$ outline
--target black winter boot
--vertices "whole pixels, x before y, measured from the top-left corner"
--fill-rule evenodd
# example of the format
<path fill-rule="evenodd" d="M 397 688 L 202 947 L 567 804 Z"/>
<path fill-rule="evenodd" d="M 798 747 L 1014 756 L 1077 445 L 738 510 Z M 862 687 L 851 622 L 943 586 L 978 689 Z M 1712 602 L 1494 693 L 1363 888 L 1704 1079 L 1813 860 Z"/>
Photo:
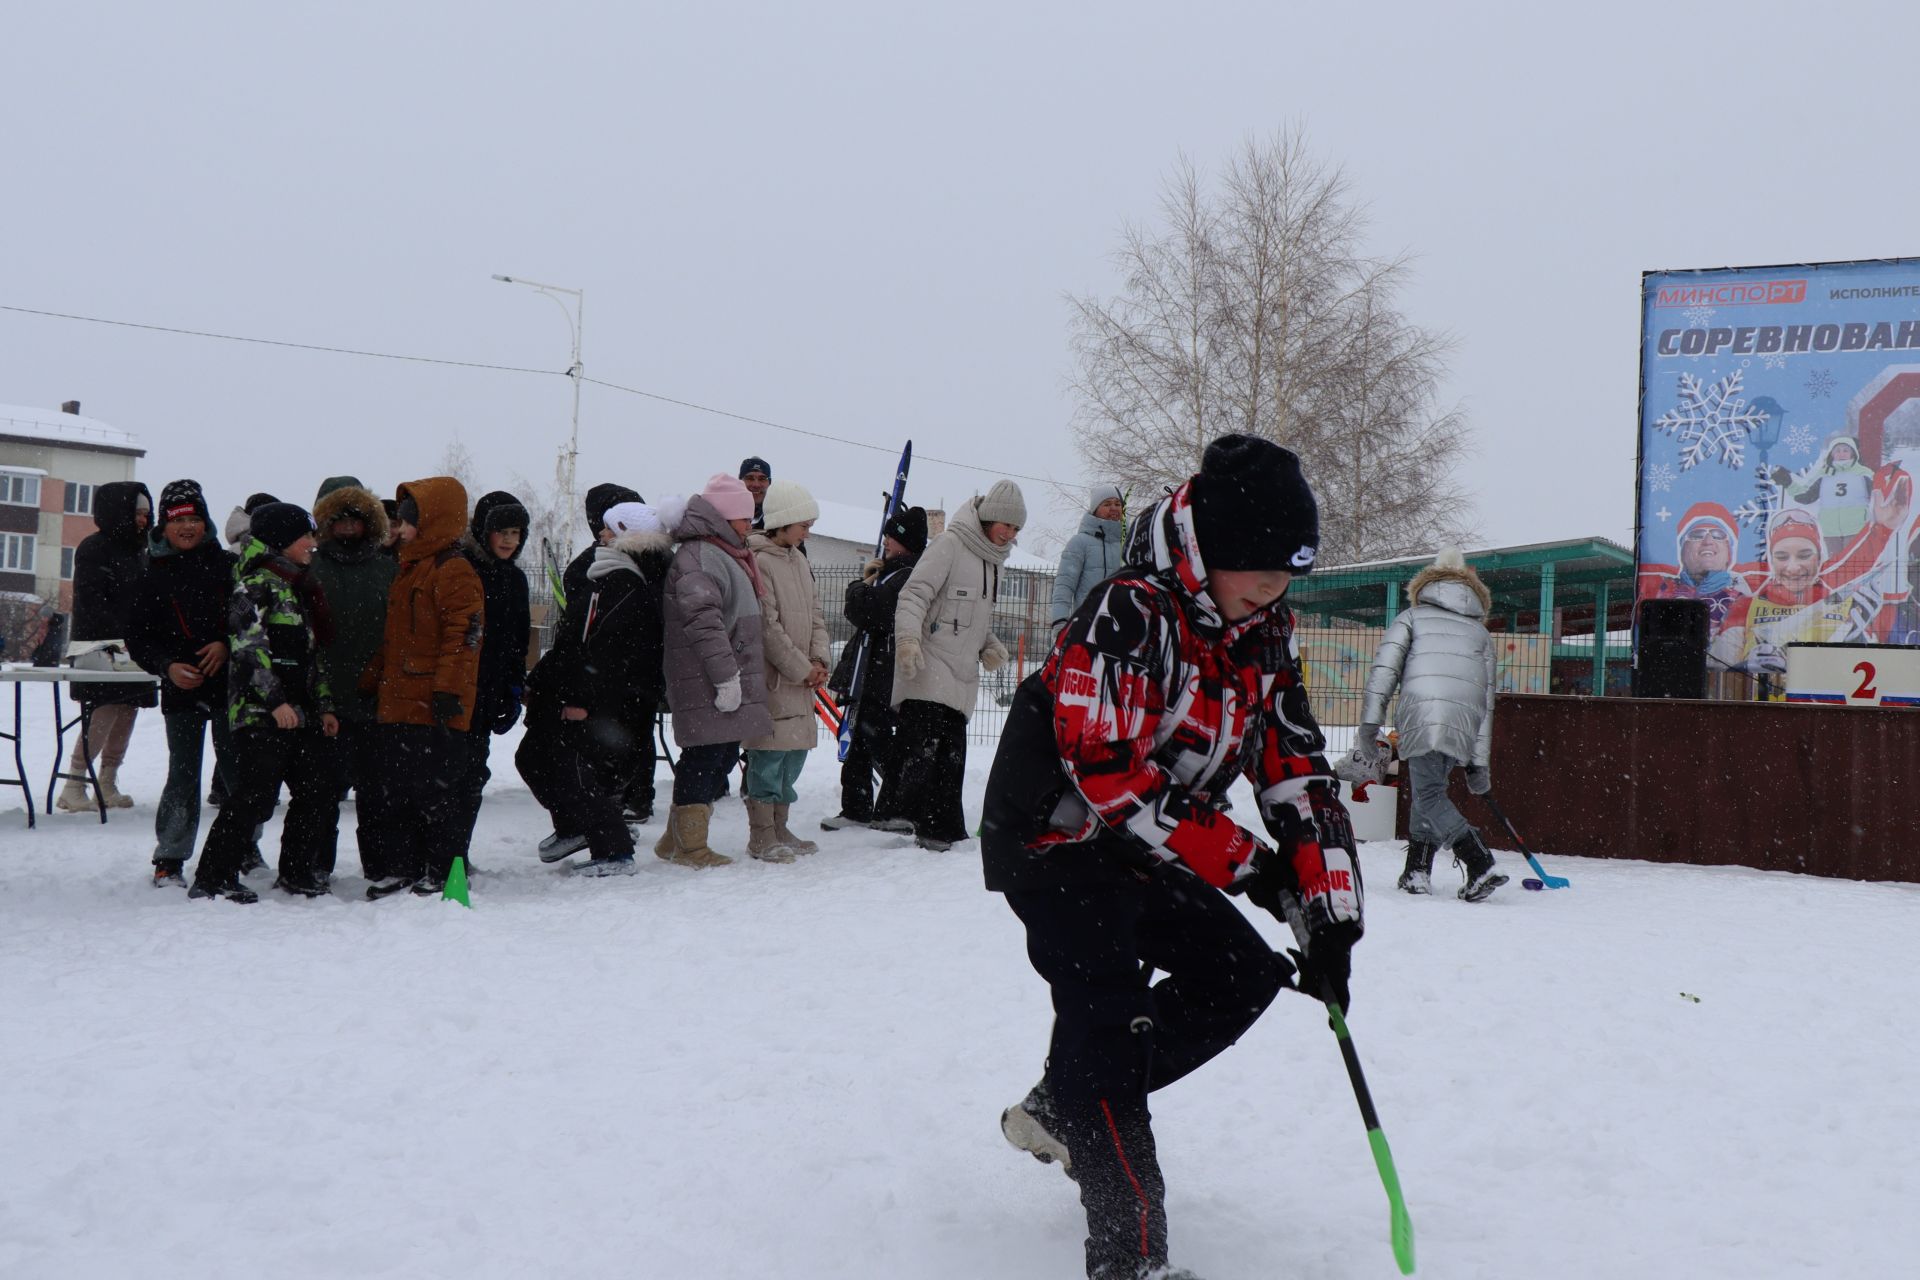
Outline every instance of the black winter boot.
<path fill-rule="evenodd" d="M 1482 902 L 1509 879 L 1496 871 L 1494 857 L 1476 832 L 1470 830 L 1451 845 L 1457 864 L 1464 868 L 1465 881 L 1457 896 L 1468 902 Z"/>
<path fill-rule="evenodd" d="M 1168 1270 L 1165 1192 L 1148 1113 L 1143 1099 L 1101 1098 L 1091 1110 L 1062 1117 L 1087 1223 L 1086 1258 L 1088 1276 L 1097 1280 L 1145 1280 Z"/>
<path fill-rule="evenodd" d="M 1410 840 L 1407 846 L 1407 857 L 1405 869 L 1397 881 L 1397 888 L 1413 895 L 1427 895 L 1431 893 L 1430 874 L 1437 847 L 1432 843 Z"/>

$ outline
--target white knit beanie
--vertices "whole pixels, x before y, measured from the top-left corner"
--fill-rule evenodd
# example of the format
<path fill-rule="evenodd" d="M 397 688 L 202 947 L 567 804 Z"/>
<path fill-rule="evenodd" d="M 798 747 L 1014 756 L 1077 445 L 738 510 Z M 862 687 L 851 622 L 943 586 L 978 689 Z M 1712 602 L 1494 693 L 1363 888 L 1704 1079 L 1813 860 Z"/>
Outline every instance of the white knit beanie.
<path fill-rule="evenodd" d="M 975 517 L 984 524 L 1004 523 L 1019 527 L 1025 527 L 1027 511 L 1023 496 L 1017 484 L 1010 480 L 1000 480 L 995 483 L 984 496 L 976 500 Z"/>
<path fill-rule="evenodd" d="M 805 488 L 790 480 L 776 480 L 769 485 L 761 504 L 762 522 L 765 530 L 770 533 L 784 526 L 819 519 L 818 504 Z"/>
<path fill-rule="evenodd" d="M 1091 485 L 1086 510 L 1090 513 L 1096 511 L 1101 504 L 1109 500 L 1120 500 L 1124 505 L 1124 495 L 1117 485 L 1109 483 Z"/>

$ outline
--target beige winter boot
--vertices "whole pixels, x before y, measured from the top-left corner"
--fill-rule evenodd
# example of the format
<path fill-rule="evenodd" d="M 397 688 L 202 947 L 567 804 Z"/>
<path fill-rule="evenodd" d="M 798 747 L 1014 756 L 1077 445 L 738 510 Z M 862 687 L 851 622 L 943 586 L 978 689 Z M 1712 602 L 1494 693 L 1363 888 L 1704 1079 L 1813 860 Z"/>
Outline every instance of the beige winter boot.
<path fill-rule="evenodd" d="M 708 836 L 713 807 L 710 803 L 674 808 L 671 816 L 677 848 L 667 859 L 679 865 L 700 868 L 706 868 L 730 865 L 733 859 L 714 850 L 708 844 Z"/>
<path fill-rule="evenodd" d="M 117 789 L 117 766 L 104 766 L 96 774 L 102 798 L 108 808 L 132 808 L 134 800 Z"/>
<path fill-rule="evenodd" d="M 815 842 L 801 838 L 791 831 L 788 822 L 791 806 L 783 803 L 774 806 L 775 834 L 778 840 L 799 855 L 808 855 L 818 852 L 820 846 Z"/>
<path fill-rule="evenodd" d="M 679 850 L 679 846 L 676 834 L 678 819 L 681 810 L 680 806 L 671 806 L 665 824 L 665 830 L 654 846 L 654 851 L 659 858 L 672 861 Z"/>
<path fill-rule="evenodd" d="M 58 810 L 67 813 L 77 813 L 95 811 L 95 806 L 89 799 L 85 783 L 69 779 L 58 795 L 55 803 Z"/>
<path fill-rule="evenodd" d="M 745 801 L 748 812 L 750 833 L 748 849 L 749 855 L 758 860 L 775 863 L 792 863 L 795 858 L 795 850 L 779 838 L 775 829 L 776 806 L 749 798 Z"/>

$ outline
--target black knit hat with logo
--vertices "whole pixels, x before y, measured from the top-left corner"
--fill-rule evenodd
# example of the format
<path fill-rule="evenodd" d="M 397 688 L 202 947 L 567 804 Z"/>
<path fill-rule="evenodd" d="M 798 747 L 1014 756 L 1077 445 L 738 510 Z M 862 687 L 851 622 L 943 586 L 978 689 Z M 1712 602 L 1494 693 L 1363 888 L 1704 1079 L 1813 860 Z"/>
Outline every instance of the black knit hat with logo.
<path fill-rule="evenodd" d="M 1208 568 L 1241 571 L 1285 569 L 1298 576 L 1311 571 L 1319 542 L 1317 504 L 1294 453 L 1270 441 L 1249 435 L 1233 434 L 1215 439 L 1205 450 L 1201 471 L 1191 479 L 1191 497 L 1202 560 Z"/>
<path fill-rule="evenodd" d="M 928 543 L 928 518 L 924 507 L 914 506 L 900 509 L 887 521 L 884 533 L 902 544 L 910 554 L 917 556 L 924 552 Z"/>

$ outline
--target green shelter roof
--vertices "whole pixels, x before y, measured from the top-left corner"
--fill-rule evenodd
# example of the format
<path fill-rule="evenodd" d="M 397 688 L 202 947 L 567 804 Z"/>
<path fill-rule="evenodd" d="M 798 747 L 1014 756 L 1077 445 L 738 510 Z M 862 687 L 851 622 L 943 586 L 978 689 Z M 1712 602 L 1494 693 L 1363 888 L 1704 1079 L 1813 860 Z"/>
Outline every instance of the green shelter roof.
<path fill-rule="evenodd" d="M 1543 581 L 1551 569 L 1551 608 L 1560 611 L 1559 634 L 1593 634 L 1598 601 L 1604 592 L 1608 616 L 1605 630 L 1623 630 L 1631 626 L 1635 565 L 1632 551 L 1605 538 L 1588 538 L 1464 552 L 1464 556 L 1493 594 L 1490 630 L 1533 632 L 1539 631 Z M 1406 604 L 1405 586 L 1416 573 L 1434 560 L 1430 555 L 1318 568 L 1289 588 L 1288 603 L 1307 623 L 1342 621 L 1382 628 Z"/>

